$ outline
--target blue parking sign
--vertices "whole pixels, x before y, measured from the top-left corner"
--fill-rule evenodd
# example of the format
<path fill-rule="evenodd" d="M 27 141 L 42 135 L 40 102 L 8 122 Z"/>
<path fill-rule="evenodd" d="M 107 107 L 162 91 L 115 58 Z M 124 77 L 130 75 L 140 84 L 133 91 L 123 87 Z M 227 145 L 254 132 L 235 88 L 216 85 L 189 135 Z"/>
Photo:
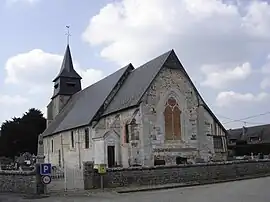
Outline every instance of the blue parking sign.
<path fill-rule="evenodd" d="M 43 175 L 50 175 L 52 170 L 52 167 L 50 163 L 44 163 L 40 165 L 40 174 Z"/>

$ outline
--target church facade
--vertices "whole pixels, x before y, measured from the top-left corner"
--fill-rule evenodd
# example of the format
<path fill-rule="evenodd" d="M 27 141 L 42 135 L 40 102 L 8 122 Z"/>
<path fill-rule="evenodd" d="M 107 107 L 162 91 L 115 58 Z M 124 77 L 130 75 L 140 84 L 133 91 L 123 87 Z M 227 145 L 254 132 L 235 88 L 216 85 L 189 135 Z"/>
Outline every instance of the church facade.
<path fill-rule="evenodd" d="M 201 97 L 173 50 L 158 57 L 135 69 L 131 63 L 101 80 L 82 90 L 81 85 L 81 76 L 74 70 L 69 45 L 67 47 L 60 72 L 54 80 L 54 93 L 47 108 L 47 128 L 42 135 L 43 143 L 42 145 L 45 161 L 57 166 L 77 166 L 81 168 L 84 161 L 92 161 L 96 164 L 105 164 L 109 167 L 151 166 L 163 164 L 167 165 L 180 164 L 187 161 L 194 162 L 198 160 L 208 161 L 211 159 L 226 160 L 227 152 L 226 130 L 219 121 Z"/>

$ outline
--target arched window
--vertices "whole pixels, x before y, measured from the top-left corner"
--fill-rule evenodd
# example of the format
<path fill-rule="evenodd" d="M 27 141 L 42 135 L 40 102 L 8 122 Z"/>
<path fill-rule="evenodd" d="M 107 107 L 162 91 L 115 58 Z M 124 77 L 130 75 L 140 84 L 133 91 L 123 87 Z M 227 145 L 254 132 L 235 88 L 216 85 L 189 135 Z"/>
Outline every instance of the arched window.
<path fill-rule="evenodd" d="M 181 111 L 179 108 L 179 106 L 175 98 L 171 97 L 167 100 L 164 112 L 165 128 L 165 140 L 179 140 L 181 137 Z"/>

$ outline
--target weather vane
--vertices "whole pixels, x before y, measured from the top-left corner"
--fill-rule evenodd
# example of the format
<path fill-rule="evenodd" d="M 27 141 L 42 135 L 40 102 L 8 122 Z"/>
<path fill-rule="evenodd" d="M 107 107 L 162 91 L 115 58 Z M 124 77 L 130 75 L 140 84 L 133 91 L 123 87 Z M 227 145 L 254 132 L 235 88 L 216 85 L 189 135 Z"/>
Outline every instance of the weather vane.
<path fill-rule="evenodd" d="M 66 32 L 67 40 L 67 44 L 69 44 L 69 39 L 71 35 L 69 31 L 70 26 L 67 25 L 66 27 L 67 29 L 67 34 Z"/>

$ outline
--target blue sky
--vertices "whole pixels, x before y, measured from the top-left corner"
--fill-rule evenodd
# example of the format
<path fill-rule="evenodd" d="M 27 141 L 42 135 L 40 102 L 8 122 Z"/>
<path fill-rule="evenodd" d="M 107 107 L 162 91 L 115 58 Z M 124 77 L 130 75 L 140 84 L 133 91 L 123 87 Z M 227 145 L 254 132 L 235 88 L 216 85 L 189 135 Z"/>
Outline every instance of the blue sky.
<path fill-rule="evenodd" d="M 116 1 L 102 0 L 96 1 L 82 0 L 78 1 L 68 0 L 1 0 L 0 5 L 0 22 L 1 26 L 0 37 L 0 101 L 1 107 L 0 122 L 15 116 L 19 116 L 29 108 L 34 107 L 38 108 L 45 112 L 45 108 L 49 101 L 51 94 L 53 78 L 59 70 L 66 43 L 66 25 L 70 25 L 71 38 L 70 42 L 72 54 L 76 67 L 84 79 L 84 87 L 104 77 L 118 68 L 131 62 L 136 66 L 171 49 L 175 50 L 178 56 L 197 87 L 211 108 L 218 116 L 227 128 L 248 125 L 261 124 L 269 122 L 270 114 L 243 121 L 226 122 L 270 111 L 268 104 L 270 100 L 270 9 L 269 1 L 255 1 L 238 0 L 230 1 L 208 0 L 120 0 Z"/>
<path fill-rule="evenodd" d="M 0 43 L 2 48 L 0 56 L 0 64 L 4 64 L 8 58 L 16 54 L 39 48 L 47 52 L 63 54 L 66 44 L 66 30 L 65 25 L 71 25 L 70 31 L 72 35 L 70 43 L 72 48 L 73 57 L 77 59 L 84 67 L 95 66 L 101 68 L 107 65 L 107 61 L 99 59 L 99 48 L 93 49 L 81 40 L 81 35 L 88 23 L 91 17 L 98 13 L 100 8 L 110 2 L 109 0 L 101 0 L 93 2 L 86 0 L 80 0 L 80 3 L 70 0 L 45 0 L 30 4 L 25 1 L 19 1 L 12 4 L 8 4 L 4 1 L 0 1 L 0 23 L 2 26 L 0 34 Z M 4 78 L 4 73 L 2 67 L 0 70 L 1 80 Z"/>

